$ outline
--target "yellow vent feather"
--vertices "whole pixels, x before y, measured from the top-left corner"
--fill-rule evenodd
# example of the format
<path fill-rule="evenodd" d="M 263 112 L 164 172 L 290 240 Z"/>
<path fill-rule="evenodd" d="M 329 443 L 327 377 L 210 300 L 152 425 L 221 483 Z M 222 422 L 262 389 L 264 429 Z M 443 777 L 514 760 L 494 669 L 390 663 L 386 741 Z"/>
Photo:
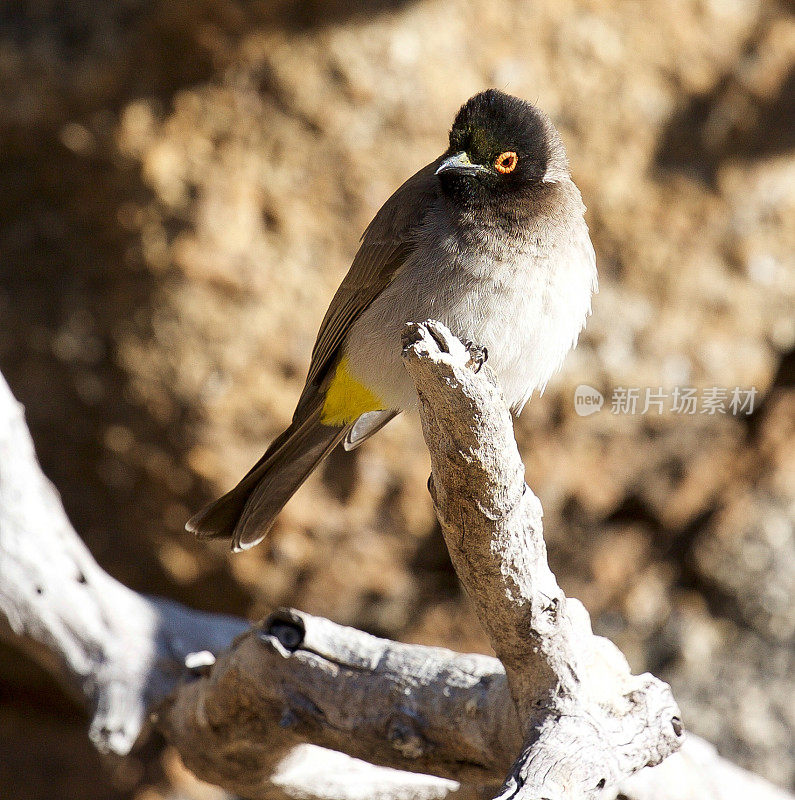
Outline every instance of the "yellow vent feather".
<path fill-rule="evenodd" d="M 328 426 L 342 426 L 353 422 L 364 413 L 383 409 L 383 404 L 370 390 L 350 375 L 348 358 L 345 356 L 340 360 L 327 391 L 321 414 L 321 423 Z"/>

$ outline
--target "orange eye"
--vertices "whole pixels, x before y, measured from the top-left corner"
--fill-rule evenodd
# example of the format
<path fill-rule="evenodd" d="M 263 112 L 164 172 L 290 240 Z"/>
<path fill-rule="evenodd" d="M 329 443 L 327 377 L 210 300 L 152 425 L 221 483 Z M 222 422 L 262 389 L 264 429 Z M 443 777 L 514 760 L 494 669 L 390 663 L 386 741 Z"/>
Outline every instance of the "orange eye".
<path fill-rule="evenodd" d="M 500 154 L 494 162 L 494 166 L 497 171 L 503 174 L 507 174 L 513 171 L 517 165 L 518 161 L 518 157 L 516 153 L 512 151 L 508 151 Z"/>

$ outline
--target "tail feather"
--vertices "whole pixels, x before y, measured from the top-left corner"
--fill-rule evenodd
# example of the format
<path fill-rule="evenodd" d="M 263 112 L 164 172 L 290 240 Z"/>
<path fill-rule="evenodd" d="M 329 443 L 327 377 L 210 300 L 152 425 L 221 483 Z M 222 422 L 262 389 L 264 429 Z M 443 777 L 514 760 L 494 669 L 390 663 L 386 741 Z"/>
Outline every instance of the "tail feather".
<path fill-rule="evenodd" d="M 266 536 L 279 512 L 316 467 L 345 436 L 347 427 L 325 426 L 315 420 L 297 429 L 271 461 L 247 497 L 243 510 L 233 532 L 233 550 L 250 549 Z"/>
<path fill-rule="evenodd" d="M 202 510 L 188 521 L 186 528 L 201 538 L 232 538 L 232 549 L 237 551 L 251 548 L 265 538 L 279 512 L 316 467 L 345 436 L 348 427 L 325 426 L 320 421 L 319 408 L 294 421 L 271 445 L 262 457 L 234 489 Z"/>

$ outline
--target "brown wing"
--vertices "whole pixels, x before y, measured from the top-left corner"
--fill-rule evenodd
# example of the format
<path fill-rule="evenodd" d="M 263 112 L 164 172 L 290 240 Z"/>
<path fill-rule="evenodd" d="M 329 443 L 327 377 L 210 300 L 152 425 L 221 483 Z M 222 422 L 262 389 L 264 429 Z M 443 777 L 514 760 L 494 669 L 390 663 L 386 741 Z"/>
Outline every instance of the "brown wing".
<path fill-rule="evenodd" d="M 351 326 L 391 281 L 414 246 L 416 233 L 430 206 L 438 197 L 438 182 L 434 174 L 439 162 L 438 160 L 423 168 L 399 187 L 380 209 L 363 234 L 361 244 L 349 271 L 334 296 L 323 320 L 313 350 L 307 380 L 296 410 L 297 416 L 332 366 Z"/>

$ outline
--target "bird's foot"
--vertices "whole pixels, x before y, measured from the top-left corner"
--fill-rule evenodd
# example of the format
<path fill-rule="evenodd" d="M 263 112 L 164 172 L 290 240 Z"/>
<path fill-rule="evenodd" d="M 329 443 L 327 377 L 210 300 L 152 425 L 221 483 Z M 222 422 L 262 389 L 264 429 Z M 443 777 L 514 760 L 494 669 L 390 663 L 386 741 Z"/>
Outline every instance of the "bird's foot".
<path fill-rule="evenodd" d="M 462 342 L 442 323 L 430 319 L 422 323 L 408 323 L 403 331 L 402 338 L 404 353 L 410 348 L 429 336 L 440 353 L 446 353 L 461 358 L 465 353 L 468 357 L 465 365 L 475 373 L 479 373 L 489 357 L 487 348 L 468 340 Z M 431 343 L 426 339 L 426 348 Z"/>
<path fill-rule="evenodd" d="M 477 374 L 487 362 L 488 358 L 488 349 L 484 346 L 476 344 L 470 340 L 466 340 L 463 344 L 470 356 L 466 366 L 471 369 Z"/>

